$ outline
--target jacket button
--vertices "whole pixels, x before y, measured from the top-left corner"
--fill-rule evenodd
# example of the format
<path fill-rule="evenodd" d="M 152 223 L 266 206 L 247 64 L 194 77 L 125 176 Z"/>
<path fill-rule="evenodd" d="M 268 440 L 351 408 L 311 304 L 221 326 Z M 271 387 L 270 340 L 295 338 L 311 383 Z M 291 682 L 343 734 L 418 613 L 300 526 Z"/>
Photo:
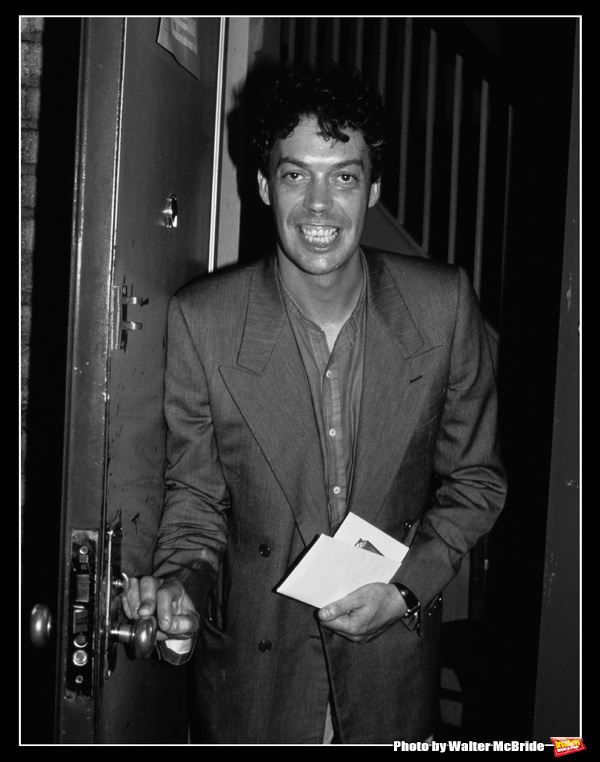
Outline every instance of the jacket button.
<path fill-rule="evenodd" d="M 406 521 L 404 524 L 404 528 L 407 532 L 412 526 L 412 522 L 410 521 Z"/>
<path fill-rule="evenodd" d="M 270 556 L 271 550 L 269 546 L 265 544 L 261 544 L 259 547 L 259 551 L 260 555 L 266 558 L 266 557 Z"/>
<path fill-rule="evenodd" d="M 266 639 L 259 642 L 258 647 L 259 651 L 263 653 L 269 652 L 272 648 L 272 642 Z"/>

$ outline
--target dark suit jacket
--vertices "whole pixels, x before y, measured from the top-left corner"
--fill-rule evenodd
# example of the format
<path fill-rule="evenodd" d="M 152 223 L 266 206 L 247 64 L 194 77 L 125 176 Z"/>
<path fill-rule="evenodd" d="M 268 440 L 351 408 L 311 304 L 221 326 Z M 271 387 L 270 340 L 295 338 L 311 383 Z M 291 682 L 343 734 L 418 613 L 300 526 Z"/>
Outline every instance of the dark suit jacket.
<path fill-rule="evenodd" d="M 273 257 L 232 272 L 217 273 L 181 290 L 170 305 L 165 411 L 169 429 L 165 504 L 156 553 L 157 574 L 182 577 L 199 608 L 206 612 L 194 653 L 202 741 L 216 743 L 320 743 L 330 689 L 344 743 L 390 743 L 395 740 L 424 740 L 433 729 L 439 676 L 437 663 L 441 592 L 455 575 L 465 554 L 491 528 L 504 502 L 505 484 L 496 443 L 496 391 L 486 334 L 470 284 L 461 269 L 423 259 L 365 250 L 368 275 L 366 343 L 362 405 L 349 509 L 411 547 L 395 579 L 410 588 L 422 603 L 422 626 L 412 631 L 400 622 L 372 642 L 358 645 L 319 627 L 311 607 L 273 592 L 290 566 L 319 533 L 329 533 L 322 458 L 313 409 L 302 363 L 282 301 Z"/>

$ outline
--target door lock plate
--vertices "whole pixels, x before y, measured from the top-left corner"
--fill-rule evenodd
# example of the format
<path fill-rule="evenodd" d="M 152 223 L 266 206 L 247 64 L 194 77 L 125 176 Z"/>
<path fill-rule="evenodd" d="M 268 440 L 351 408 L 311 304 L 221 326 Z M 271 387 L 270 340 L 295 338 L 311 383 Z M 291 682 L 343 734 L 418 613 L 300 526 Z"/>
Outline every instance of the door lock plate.
<path fill-rule="evenodd" d="M 67 690 L 73 693 L 89 696 L 93 693 L 96 645 L 95 610 L 97 596 L 98 532 L 83 530 L 73 530 L 71 537 L 71 556 L 69 608 L 69 630 L 67 648 L 66 681 Z"/>

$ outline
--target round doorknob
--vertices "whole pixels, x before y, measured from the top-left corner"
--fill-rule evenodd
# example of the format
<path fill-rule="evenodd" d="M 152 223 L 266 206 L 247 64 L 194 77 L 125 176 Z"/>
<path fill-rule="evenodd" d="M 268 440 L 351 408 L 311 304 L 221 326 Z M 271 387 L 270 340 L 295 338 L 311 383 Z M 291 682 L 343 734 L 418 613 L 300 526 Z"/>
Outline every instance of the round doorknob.
<path fill-rule="evenodd" d="M 112 640 L 123 643 L 131 648 L 134 658 L 139 659 L 146 659 L 151 655 L 155 647 L 158 628 L 156 619 L 151 616 L 137 619 L 133 623 L 115 624 L 111 630 L 110 635 Z"/>
<path fill-rule="evenodd" d="M 32 644 L 37 647 L 44 647 L 50 639 L 52 631 L 52 617 L 48 606 L 41 604 L 36 604 L 33 608 L 30 617 L 30 639 Z"/>

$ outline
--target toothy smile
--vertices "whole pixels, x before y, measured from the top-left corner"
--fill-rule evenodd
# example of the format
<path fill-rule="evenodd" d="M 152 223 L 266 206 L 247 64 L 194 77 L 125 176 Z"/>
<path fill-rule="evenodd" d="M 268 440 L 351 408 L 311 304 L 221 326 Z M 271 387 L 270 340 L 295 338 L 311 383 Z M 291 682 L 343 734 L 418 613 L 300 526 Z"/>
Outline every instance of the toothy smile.
<path fill-rule="evenodd" d="M 332 227 L 305 225 L 300 225 L 300 230 L 304 238 L 310 243 L 314 244 L 327 245 L 333 242 L 337 236 L 340 228 Z"/>

